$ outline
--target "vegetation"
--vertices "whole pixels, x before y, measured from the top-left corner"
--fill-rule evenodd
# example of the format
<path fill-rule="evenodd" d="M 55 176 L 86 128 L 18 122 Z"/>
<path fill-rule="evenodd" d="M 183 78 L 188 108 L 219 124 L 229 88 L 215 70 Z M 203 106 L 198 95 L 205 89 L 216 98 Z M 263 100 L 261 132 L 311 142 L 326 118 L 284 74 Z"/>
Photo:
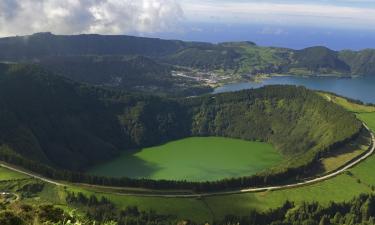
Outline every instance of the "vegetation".
<path fill-rule="evenodd" d="M 23 201 L 35 206 L 42 203 L 44 204 L 67 205 L 65 201 L 66 196 L 65 191 L 78 195 L 82 192 L 88 199 L 93 194 L 99 200 L 103 197 L 113 203 L 117 210 L 124 210 L 137 206 L 138 211 L 148 212 L 153 211 L 158 215 L 165 215 L 172 220 L 185 221 L 189 221 L 193 224 L 203 224 L 206 222 L 218 224 L 227 224 L 223 222 L 237 221 L 240 220 L 242 224 L 254 224 L 246 221 L 253 221 L 249 219 L 250 215 L 263 215 L 271 216 L 270 211 L 278 211 L 285 206 L 287 202 L 294 207 L 287 210 L 288 214 L 280 213 L 280 217 L 271 217 L 278 221 L 286 222 L 287 215 L 294 215 L 293 219 L 301 223 L 305 220 L 309 219 L 312 224 L 319 224 L 321 218 L 316 219 L 315 215 L 322 215 L 323 211 L 332 220 L 331 215 L 336 214 L 335 209 L 331 208 L 332 205 L 340 205 L 346 208 L 345 213 L 341 212 L 340 220 L 343 224 L 346 218 L 355 218 L 356 223 L 364 222 L 361 217 L 362 213 L 349 209 L 349 206 L 355 210 L 359 208 L 365 208 L 363 202 L 366 202 L 372 192 L 375 185 L 375 181 L 371 171 L 374 171 L 375 157 L 371 156 L 370 158 L 346 173 L 326 181 L 311 185 L 294 189 L 289 189 L 267 192 L 254 193 L 209 197 L 198 199 L 145 197 L 129 196 L 125 196 L 112 193 L 104 193 L 91 188 L 84 188 L 75 186 L 71 186 L 66 189 L 62 188 L 56 188 L 51 185 L 45 185 L 43 190 L 38 193 L 38 198 L 31 199 L 25 198 Z M 17 186 L 14 182 L 0 183 L 2 190 L 14 191 L 27 189 L 22 187 L 30 183 L 25 181 L 17 181 Z M 365 121 L 368 124 L 375 121 L 375 117 Z M 76 205 L 78 212 L 85 207 Z M 353 199 L 356 196 L 360 196 L 361 193 L 369 193 L 360 197 Z M 75 208 L 73 206 L 65 211 L 69 212 Z M 360 107 L 361 111 L 363 110 L 367 111 L 366 108 Z M 370 127 L 375 131 L 375 126 Z M 79 214 L 85 215 L 85 211 Z M 166 217 L 162 216 L 161 220 Z M 348 224 L 348 220 L 344 223 Z"/>
<path fill-rule="evenodd" d="M 10 62 L 35 63 L 40 65 L 51 71 L 80 82 L 85 82 L 96 85 L 115 87 L 124 90 L 174 96 L 194 96 L 204 93 L 208 93 L 213 90 L 201 81 L 171 75 L 172 70 L 184 71 L 193 69 L 193 71 L 207 72 L 212 75 L 228 77 L 223 82 L 253 78 L 257 75 L 285 74 L 314 76 L 319 75 L 351 76 L 356 75 L 375 75 L 375 50 L 370 49 L 359 51 L 335 51 L 319 46 L 299 50 L 271 47 L 262 47 L 250 42 L 230 42 L 217 44 L 194 42 L 188 42 L 126 36 L 112 36 L 90 35 L 62 36 L 49 33 L 39 33 L 33 35 L 18 37 L 0 38 L 0 61 Z"/>
<path fill-rule="evenodd" d="M 258 142 L 251 142 L 233 139 L 216 137 L 194 137 L 171 142 L 163 145 L 144 149 L 136 152 L 123 154 L 122 156 L 102 165 L 99 165 L 89 170 L 90 173 L 103 176 L 142 178 L 175 180 L 204 181 L 211 181 L 234 177 L 248 176 L 269 168 L 276 165 L 282 161 L 281 155 L 269 144 Z"/>
<path fill-rule="evenodd" d="M 353 112 L 375 131 L 375 115 L 372 106 L 364 106 L 355 101 L 324 93 L 327 101 L 314 93 L 303 88 L 275 86 L 254 90 L 184 99 L 171 99 L 110 90 L 77 83 L 51 74 L 36 66 L 0 65 L 0 159 L 26 168 L 52 178 L 86 183 L 162 189 L 169 188 L 205 191 L 254 185 L 264 185 L 283 182 L 289 179 L 301 179 L 310 172 L 321 159 L 331 159 L 336 153 L 361 138 L 361 123 L 351 114 L 332 104 L 336 103 Z M 4 169 L 0 170 L 0 190 L 5 191 L 0 198 L 0 224 L 178 224 L 288 224 L 374 224 L 374 203 L 375 180 L 372 174 L 375 165 L 373 156 L 360 165 L 341 175 L 323 182 L 300 188 L 266 192 L 188 199 L 128 196 L 120 193 L 106 193 L 94 187 L 83 187 L 70 184 L 66 187 L 48 184 Z M 96 55 L 111 55 L 122 56 L 116 59 L 102 58 L 97 69 L 106 64 L 105 60 L 116 61 L 124 55 L 144 55 L 152 58 L 126 58 L 119 61 L 137 72 L 125 77 L 134 84 L 138 82 L 134 74 L 141 74 L 142 79 L 150 79 L 150 87 L 165 77 L 155 79 L 148 73 L 161 72 L 169 66 L 161 65 L 159 61 L 196 67 L 206 70 L 224 70 L 236 73 L 287 73 L 298 71 L 302 74 L 329 73 L 337 74 L 372 73 L 373 59 L 371 49 L 360 52 L 335 52 L 321 47 L 296 51 L 286 49 L 262 48 L 250 43 L 225 43 L 217 45 L 117 36 L 105 37 L 97 35 L 65 36 L 56 36 L 46 33 L 25 37 L 0 39 L 2 60 L 47 62 L 57 55 L 64 57 L 88 58 L 88 65 L 95 65 Z M 78 172 L 102 161 L 119 155 L 124 150 L 153 146 L 191 136 L 218 136 L 263 141 L 273 144 L 288 162 L 272 170 L 249 177 L 236 178 L 206 183 L 123 179 L 113 179 L 86 175 Z M 327 167 L 334 168 L 337 161 L 345 161 L 347 155 L 340 154 L 333 162 L 326 162 Z M 202 62 L 191 62 L 192 53 L 202 58 Z M 101 76 L 99 71 L 91 80 L 83 77 L 89 84 Z M 84 48 L 79 44 L 82 40 L 87 44 Z M 122 45 L 123 41 L 133 45 Z"/>
<path fill-rule="evenodd" d="M 268 224 L 272 222 L 280 224 L 300 224 L 307 220 L 314 224 L 319 224 L 322 215 L 326 215 L 331 221 L 339 211 L 340 220 L 330 224 L 348 224 L 348 220 L 354 219 L 357 224 L 370 220 L 375 214 L 367 209 L 367 205 L 372 202 L 373 196 L 369 194 L 360 195 L 354 199 L 350 197 L 346 202 L 329 202 L 336 197 L 331 196 L 323 201 L 319 198 L 314 198 L 313 193 L 307 192 L 306 187 L 289 191 L 300 191 L 311 196 L 311 201 L 309 196 L 304 200 L 297 202 L 292 200 L 286 201 L 286 196 L 294 198 L 292 192 L 278 199 L 279 190 L 262 197 L 270 200 L 275 198 L 281 203 L 274 207 L 263 210 L 257 210 L 255 206 L 266 207 L 261 196 L 255 193 L 261 201 L 257 201 L 253 198 L 245 198 L 250 194 L 221 197 L 219 203 L 212 198 L 202 199 L 172 199 L 132 197 L 95 193 L 84 190 L 73 191 L 69 189 L 60 189 L 59 199 L 55 204 L 50 201 L 48 205 L 42 200 L 53 199 L 51 194 L 46 195 L 46 191 L 52 191 L 52 188 L 45 185 L 44 190 L 19 189 L 18 193 L 23 193 L 21 202 L 6 203 L 2 206 L 13 216 L 10 218 L 19 218 L 23 219 L 38 218 L 35 223 L 28 222 L 19 224 L 32 224 L 39 225 L 40 218 L 47 218 L 41 221 L 79 221 L 83 224 L 91 224 L 95 221 L 100 224 L 105 224 L 111 221 L 121 224 L 128 224 L 132 221 L 145 221 L 141 224 L 176 224 L 184 222 L 190 224 L 203 224 L 207 222 L 211 224 L 234 224 Z M 246 209 L 241 213 L 233 211 L 233 207 L 243 206 L 247 203 Z M 46 209 L 49 216 L 42 217 L 38 214 Z M 28 207 L 29 217 L 24 217 L 24 207 Z M 314 189 L 324 191 L 325 185 Z M 365 189 L 356 188 L 357 191 L 364 191 Z M 168 211 L 160 212 L 164 209 L 170 207 Z M 11 217 L 2 218 L 4 222 Z M 336 181 L 333 185 L 342 185 Z M 155 211 L 148 207 L 154 207 Z M 220 206 L 224 211 L 219 210 Z M 30 195 L 25 193 L 35 193 Z M 349 188 L 344 191 L 352 190 Z M 53 208 L 51 203 L 55 205 Z"/>
<path fill-rule="evenodd" d="M 373 224 L 375 213 L 373 208 L 375 201 L 374 195 L 361 195 L 347 203 L 331 203 L 327 206 L 323 207 L 317 203 L 305 203 L 295 208 L 293 203 L 287 202 L 281 207 L 264 213 L 260 213 L 255 211 L 250 211 L 248 215 L 243 217 L 233 216 L 227 216 L 224 220 L 217 223 L 218 224 L 255 224 L 259 225 L 264 224 L 283 224 L 287 225 L 300 224 L 317 224 L 315 225 L 328 224 L 332 225 L 341 224 Z"/>
<path fill-rule="evenodd" d="M 334 152 L 330 155 L 328 155 L 324 158 L 321 160 L 322 170 L 324 172 L 334 171 L 335 170 L 346 164 L 351 161 L 355 158 L 359 156 L 364 154 L 368 149 L 371 144 L 371 138 L 370 134 L 366 131 L 367 132 L 362 132 L 358 137 L 354 139 L 346 145 L 339 148 Z"/>
<path fill-rule="evenodd" d="M 254 90 L 216 95 L 209 95 L 195 98 L 171 99 L 119 92 L 77 83 L 48 73 L 34 66 L 4 66 L 0 81 L 1 124 L 0 133 L 2 160 L 22 166 L 52 178 L 77 182 L 138 187 L 159 188 L 183 188 L 199 190 L 211 190 L 247 186 L 254 186 L 284 182 L 288 178 L 301 178 L 309 174 L 309 170 L 320 158 L 356 137 L 363 125 L 351 114 L 339 107 L 326 101 L 318 95 L 304 88 L 289 86 L 272 86 Z M 133 180 L 128 178 L 118 179 L 92 176 L 78 172 L 105 160 L 119 155 L 121 151 L 153 146 L 190 136 L 217 136 L 235 138 L 252 141 L 257 140 L 271 143 L 289 161 L 271 171 L 249 177 L 229 179 L 217 182 L 205 183 L 174 181 Z"/>
<path fill-rule="evenodd" d="M 152 59 L 147 57 L 141 56 L 68 56 L 65 57 L 61 56 L 59 57 L 49 57 L 40 61 L 38 64 L 50 71 L 76 81 L 119 89 L 124 89 L 128 91 L 139 92 L 144 92 L 162 95 L 185 96 L 193 96 L 212 91 L 210 87 L 205 86 L 194 80 L 183 79 L 171 75 L 174 67 L 158 63 Z"/>
<path fill-rule="evenodd" d="M 4 181 L 17 179 L 21 179 L 26 178 L 26 176 L 16 172 L 14 172 L 5 168 L 1 167 L 0 168 L 0 181 Z"/>

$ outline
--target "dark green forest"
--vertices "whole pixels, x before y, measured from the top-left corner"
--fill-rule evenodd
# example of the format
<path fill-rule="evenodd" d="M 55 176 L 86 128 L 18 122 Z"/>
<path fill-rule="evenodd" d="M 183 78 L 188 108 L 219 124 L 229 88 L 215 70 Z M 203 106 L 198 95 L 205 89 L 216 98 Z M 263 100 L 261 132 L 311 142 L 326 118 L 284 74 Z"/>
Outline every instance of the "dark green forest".
<path fill-rule="evenodd" d="M 1 160 L 20 165 L 49 177 L 77 182 L 124 186 L 138 186 L 158 188 L 186 187 L 198 190 L 208 190 L 274 183 L 278 183 L 292 177 L 303 177 L 314 163 L 326 154 L 355 137 L 362 128 L 362 124 L 351 114 L 340 107 L 326 101 L 317 94 L 302 87 L 286 86 L 271 86 L 253 90 L 190 98 L 173 99 L 132 93 L 116 90 L 97 87 L 75 82 L 52 74 L 37 66 L 2 64 L 0 72 L 0 82 L 1 126 L 0 130 Z M 120 179 L 94 177 L 81 173 L 88 167 L 116 156 L 122 151 L 156 145 L 189 136 L 219 136 L 270 142 L 287 158 L 289 163 L 284 164 L 271 171 L 251 177 L 234 179 L 208 183 L 197 183 L 185 182 Z"/>

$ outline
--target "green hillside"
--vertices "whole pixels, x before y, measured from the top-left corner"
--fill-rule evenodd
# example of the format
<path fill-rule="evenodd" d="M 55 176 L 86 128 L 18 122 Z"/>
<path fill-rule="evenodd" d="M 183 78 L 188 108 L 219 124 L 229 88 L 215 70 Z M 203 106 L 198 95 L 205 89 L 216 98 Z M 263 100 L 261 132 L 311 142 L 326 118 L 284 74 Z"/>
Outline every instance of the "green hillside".
<path fill-rule="evenodd" d="M 108 159 L 114 156 L 119 152 L 120 146 L 124 146 L 126 140 L 121 138 L 123 133 L 115 116 L 108 111 L 104 103 L 99 100 L 94 92 L 90 92 L 89 88 L 57 76 L 51 75 L 36 67 L 22 66 L 11 66 L 8 71 L 0 73 L 0 91 L 1 117 L 0 140 L 3 145 L 7 145 L 26 158 L 58 167 L 76 169 L 87 166 L 101 159 Z"/>
<path fill-rule="evenodd" d="M 196 72 L 201 72 L 218 77 L 227 77 L 221 82 L 214 82 L 214 86 L 222 83 L 247 79 L 253 79 L 258 75 L 268 75 L 281 74 L 310 76 L 323 75 L 346 76 L 375 75 L 375 63 L 374 50 L 370 49 L 359 51 L 334 51 L 325 47 L 319 46 L 298 50 L 274 47 L 266 47 L 258 46 L 252 42 L 230 42 L 215 44 L 209 43 L 180 41 L 117 35 L 54 35 L 50 33 L 39 33 L 35 35 L 0 38 L 0 62 L 35 63 L 42 65 L 51 71 L 78 81 L 96 85 L 116 87 L 129 91 L 134 91 L 179 96 L 191 96 L 210 92 L 212 83 L 207 83 L 197 80 L 184 77 L 174 77 L 170 74 L 172 70 L 193 72 L 194 77 L 201 76 Z"/>
<path fill-rule="evenodd" d="M 292 57 L 293 61 L 288 67 L 289 72 L 301 70 L 306 70 L 306 75 L 323 74 L 351 74 L 351 68 L 346 62 L 341 60 L 338 53 L 334 51 L 324 47 L 312 47 L 301 50 L 295 52 Z"/>
<path fill-rule="evenodd" d="M 317 160 L 353 138 L 357 135 L 361 128 L 361 124 L 354 116 L 337 106 L 326 101 L 318 95 L 302 87 L 284 86 L 271 86 L 260 89 L 191 98 L 172 99 L 120 92 L 78 83 L 53 75 L 35 66 L 3 65 L 0 77 L 0 88 L 1 118 L 0 138 L 2 146 L 2 160 L 18 164 L 53 178 L 74 181 L 103 184 L 168 187 L 180 186 L 208 189 L 221 187 L 213 183 L 203 187 L 195 183 L 181 183 L 167 182 L 162 185 L 146 180 L 114 180 L 92 177 L 74 173 L 118 155 L 123 151 L 158 145 L 170 141 L 192 136 L 217 136 L 235 138 L 252 141 L 257 140 L 271 143 L 289 161 L 274 170 L 258 176 L 247 177 L 247 182 L 257 185 L 270 182 L 274 183 L 283 182 L 286 177 L 303 177 Z M 249 185 L 241 179 L 225 180 L 221 185 L 228 187 Z M 55 171 L 50 168 L 72 170 L 73 173 Z"/>
<path fill-rule="evenodd" d="M 211 88 L 193 80 L 183 80 L 180 78 L 172 76 L 173 66 L 161 64 L 150 58 L 142 56 L 61 56 L 57 57 L 49 57 L 41 60 L 38 64 L 50 71 L 73 80 L 99 86 L 103 86 L 135 92 L 142 92 L 163 95 L 186 96 L 201 95 L 199 94 L 210 92 Z"/>

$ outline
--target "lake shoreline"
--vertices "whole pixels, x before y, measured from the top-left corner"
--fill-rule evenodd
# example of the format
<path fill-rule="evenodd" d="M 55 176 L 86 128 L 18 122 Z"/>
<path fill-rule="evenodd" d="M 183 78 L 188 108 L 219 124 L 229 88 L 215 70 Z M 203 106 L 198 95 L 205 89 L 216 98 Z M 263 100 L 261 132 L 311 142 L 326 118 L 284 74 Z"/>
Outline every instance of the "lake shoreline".
<path fill-rule="evenodd" d="M 215 88 L 211 94 L 216 94 L 220 93 L 237 91 L 262 87 L 268 85 L 291 85 L 304 86 L 307 88 L 314 90 L 332 92 L 347 97 L 360 100 L 366 103 L 375 103 L 375 95 L 372 95 L 375 84 L 375 76 L 348 76 L 344 77 L 331 75 L 307 76 L 300 76 L 285 74 L 276 74 L 272 75 L 267 75 L 256 78 L 257 80 L 225 84 L 219 87 Z"/>

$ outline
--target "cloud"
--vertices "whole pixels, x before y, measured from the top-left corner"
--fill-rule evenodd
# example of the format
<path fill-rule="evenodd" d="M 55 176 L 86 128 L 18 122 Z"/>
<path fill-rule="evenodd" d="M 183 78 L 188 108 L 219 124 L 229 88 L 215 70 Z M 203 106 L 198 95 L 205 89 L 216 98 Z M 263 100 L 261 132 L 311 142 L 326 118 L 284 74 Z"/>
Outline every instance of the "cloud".
<path fill-rule="evenodd" d="M 72 0 L 0 0 L 0 35 L 16 35 L 28 34 L 36 32 L 49 31 L 59 34 L 93 33 L 114 34 L 136 33 L 136 34 L 160 32 L 173 30 L 176 25 L 183 17 L 183 12 L 177 0 Z"/>
<path fill-rule="evenodd" d="M 202 21 L 208 22 L 254 24 L 285 25 L 313 26 L 326 27 L 335 27 L 375 29 L 375 7 L 362 3 L 362 5 L 354 4 L 350 4 L 351 0 L 347 0 L 344 6 L 343 2 L 335 1 L 268 1 L 236 1 L 230 0 L 212 1 L 208 0 L 204 1 L 196 0 L 182 0 L 182 5 L 184 9 L 186 17 L 193 22 Z"/>

